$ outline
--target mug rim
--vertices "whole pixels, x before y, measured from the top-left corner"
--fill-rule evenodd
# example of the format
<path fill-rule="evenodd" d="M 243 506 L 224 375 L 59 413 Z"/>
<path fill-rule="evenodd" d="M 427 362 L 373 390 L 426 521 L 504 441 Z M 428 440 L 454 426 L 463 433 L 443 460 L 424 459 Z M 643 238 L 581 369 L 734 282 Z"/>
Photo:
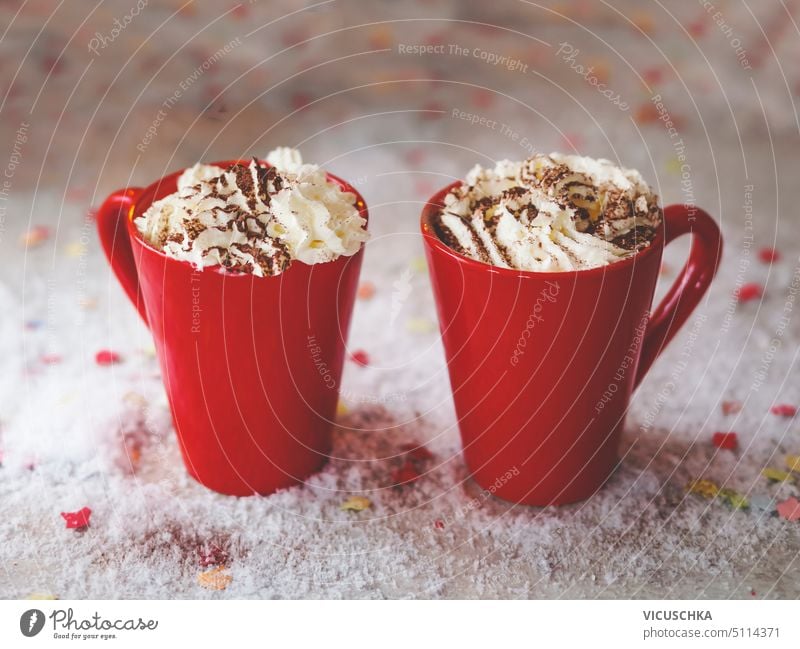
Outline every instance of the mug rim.
<path fill-rule="evenodd" d="M 546 278 L 571 276 L 576 274 L 587 275 L 605 273 L 615 269 L 621 270 L 641 260 L 655 251 L 664 247 L 665 231 L 665 219 L 662 220 L 657 233 L 649 245 L 630 256 L 618 261 L 587 269 L 578 269 L 559 271 L 537 271 L 506 268 L 473 259 L 462 254 L 446 245 L 435 233 L 431 220 L 435 212 L 444 207 L 444 197 L 454 188 L 461 185 L 464 181 L 458 180 L 439 190 L 428 200 L 423 208 L 420 218 L 420 227 L 425 243 L 432 248 L 447 255 L 453 260 L 471 269 L 486 272 L 491 272 L 510 277 L 540 280 Z"/>
<path fill-rule="evenodd" d="M 259 277 L 251 273 L 241 272 L 232 272 L 218 264 L 211 266 L 202 266 L 198 267 L 188 261 L 169 256 L 145 240 L 134 223 L 134 215 L 140 207 L 140 197 L 150 191 L 155 191 L 163 182 L 175 180 L 190 167 L 185 167 L 167 174 L 146 186 L 138 188 L 125 218 L 129 236 L 132 241 L 136 241 L 145 249 L 169 262 L 188 265 L 199 272 L 214 272 L 225 275 L 229 279 L 238 277 L 264 279 L 279 277 L 290 270 L 291 266 L 282 273 L 275 275 Z M 326 179 L 333 181 L 344 191 L 352 193 L 356 196 L 355 206 L 360 216 L 365 219 L 365 231 L 369 222 L 368 207 L 360 192 L 347 181 L 325 170 Z M 249 164 L 253 158 L 248 160 L 240 159 L 202 163 L 211 166 L 218 166 L 226 169 L 235 164 Z M 346 259 L 356 256 L 364 250 L 365 241 L 356 253 L 350 256 L 342 255 L 325 263 L 333 263 L 344 257 Z M 270 167 L 274 166 L 265 160 L 256 158 L 260 163 Z M 301 261 L 294 259 L 291 264 L 297 263 L 312 266 L 317 264 L 305 264 Z"/>

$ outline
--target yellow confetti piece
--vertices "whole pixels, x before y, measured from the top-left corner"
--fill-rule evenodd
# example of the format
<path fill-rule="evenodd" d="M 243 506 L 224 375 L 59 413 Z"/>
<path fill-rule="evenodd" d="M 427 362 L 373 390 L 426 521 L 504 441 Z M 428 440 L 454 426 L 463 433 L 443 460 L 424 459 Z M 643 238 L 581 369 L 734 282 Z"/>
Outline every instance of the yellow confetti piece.
<path fill-rule="evenodd" d="M 347 414 L 349 411 L 347 404 L 341 401 L 340 400 L 337 404 L 336 414 L 341 416 Z"/>
<path fill-rule="evenodd" d="M 407 321 L 406 326 L 408 330 L 413 333 L 429 333 L 435 330 L 435 326 L 434 323 L 427 319 L 423 318 L 412 318 Z"/>
<path fill-rule="evenodd" d="M 202 587 L 211 590 L 225 590 L 232 580 L 232 576 L 225 572 L 226 566 L 223 565 L 207 571 L 199 573 L 197 577 L 198 584 Z"/>
<path fill-rule="evenodd" d="M 340 505 L 340 510 L 358 512 L 368 509 L 372 503 L 368 498 L 361 496 L 351 496 Z"/>
<path fill-rule="evenodd" d="M 688 483 L 686 487 L 686 492 L 694 493 L 710 499 L 716 497 L 719 493 L 719 487 L 712 481 L 705 479 L 696 479 Z"/>
<path fill-rule="evenodd" d="M 746 497 L 745 497 L 734 490 L 729 488 L 723 488 L 719 490 L 718 497 L 726 501 L 735 509 L 745 509 L 749 507 L 749 502 Z"/>
<path fill-rule="evenodd" d="M 427 265 L 426 261 L 424 257 L 415 257 L 410 264 L 411 268 L 416 272 L 423 273 L 427 271 Z"/>
<path fill-rule="evenodd" d="M 74 258 L 80 257 L 84 255 L 87 250 L 86 246 L 78 242 L 74 242 L 67 245 L 65 249 L 67 256 Z"/>
<path fill-rule="evenodd" d="M 762 475 L 770 480 L 778 482 L 793 481 L 793 476 L 789 473 L 785 471 L 769 467 L 762 470 Z"/>
<path fill-rule="evenodd" d="M 671 157 L 665 164 L 665 170 L 669 173 L 677 175 L 681 173 L 682 164 L 677 157 Z"/>
<path fill-rule="evenodd" d="M 800 472 L 800 455 L 788 455 L 785 459 L 786 465 L 789 471 L 796 472 Z"/>
<path fill-rule="evenodd" d="M 56 600 L 59 598 L 54 595 L 46 593 L 40 593 L 34 592 L 27 595 L 25 599 L 30 600 Z"/>
<path fill-rule="evenodd" d="M 132 391 L 128 391 L 123 397 L 123 401 L 128 404 L 132 406 L 143 407 L 147 405 L 147 401 L 145 397 L 139 393 Z"/>

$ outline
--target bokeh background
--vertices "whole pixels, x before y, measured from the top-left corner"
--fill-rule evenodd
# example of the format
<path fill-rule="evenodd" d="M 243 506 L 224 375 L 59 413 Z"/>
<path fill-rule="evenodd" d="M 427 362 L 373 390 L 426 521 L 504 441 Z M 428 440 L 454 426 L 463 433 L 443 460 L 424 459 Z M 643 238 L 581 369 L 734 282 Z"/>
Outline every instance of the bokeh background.
<path fill-rule="evenodd" d="M 426 1 L 212 2 L 158 1 L 64 2 L 0 1 L 0 230 L 0 458 L 0 595 L 7 597 L 796 597 L 800 594 L 798 474 L 788 471 L 800 444 L 793 406 L 799 403 L 797 290 L 800 285 L 797 207 L 800 3 L 792 0 L 497 2 Z M 717 217 L 727 241 L 721 272 L 704 302 L 647 377 L 630 407 L 619 467 L 606 487 L 585 503 L 559 508 L 519 508 L 486 496 L 469 479 L 463 462 L 418 230 L 418 211 L 434 190 L 464 175 L 472 165 L 553 150 L 603 157 L 640 169 L 666 203 L 695 202 Z M 306 157 L 356 184 L 370 206 L 371 233 L 352 330 L 332 462 L 305 485 L 266 498 L 230 499 L 207 492 L 184 475 L 150 338 L 111 274 L 94 233 L 93 211 L 112 189 L 143 184 L 200 160 L 261 156 L 277 145 L 298 146 Z M 401 489 L 394 486 L 406 444 L 426 444 L 432 456 L 417 463 L 421 477 Z M 688 248 L 686 241 L 669 246 L 659 293 L 675 278 Z M 61 515 L 91 509 L 89 527 L 74 530 Z M 720 449 L 713 443 L 714 432 L 736 432 L 737 449 Z M 370 499 L 364 511 L 342 511 L 341 504 L 356 494 Z"/>

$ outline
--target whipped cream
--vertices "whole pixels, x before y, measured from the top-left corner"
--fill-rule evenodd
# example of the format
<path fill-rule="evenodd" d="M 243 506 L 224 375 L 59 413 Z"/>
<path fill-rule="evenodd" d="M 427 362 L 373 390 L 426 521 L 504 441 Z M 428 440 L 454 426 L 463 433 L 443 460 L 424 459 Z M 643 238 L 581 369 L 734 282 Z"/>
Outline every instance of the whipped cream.
<path fill-rule="evenodd" d="M 492 170 L 476 165 L 467 176 L 466 181 L 446 195 L 443 208 L 433 224 L 438 236 L 449 246 L 464 255 L 495 266 L 532 271 L 566 271 L 598 267 L 629 257 L 648 245 L 656 235 L 663 216 L 658 199 L 637 171 L 619 167 L 607 160 L 554 153 L 548 156 L 537 154 L 522 162 L 499 161 Z"/>
<path fill-rule="evenodd" d="M 228 169 L 199 163 L 185 170 L 178 178 L 177 191 L 153 203 L 135 223 L 144 240 L 170 257 L 191 263 L 198 268 L 218 265 L 235 272 L 251 273 L 259 277 L 279 275 L 295 260 L 308 264 L 316 264 L 355 254 L 367 239 L 366 222 L 359 214 L 354 193 L 344 191 L 317 166 L 303 163 L 299 150 L 279 148 L 269 153 L 266 165 L 255 159 L 247 165 L 234 165 Z"/>

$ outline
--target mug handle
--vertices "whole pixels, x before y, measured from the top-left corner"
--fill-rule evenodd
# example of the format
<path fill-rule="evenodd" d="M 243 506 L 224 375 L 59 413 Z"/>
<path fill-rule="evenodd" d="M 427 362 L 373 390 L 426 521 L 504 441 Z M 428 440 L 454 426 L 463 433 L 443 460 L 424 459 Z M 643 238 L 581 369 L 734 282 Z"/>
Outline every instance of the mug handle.
<path fill-rule="evenodd" d="M 665 234 L 665 246 L 684 234 L 692 234 L 693 240 L 688 260 L 677 278 L 663 299 L 651 314 L 644 338 L 635 384 L 638 385 L 655 360 L 681 327 L 695 308 L 708 288 L 718 268 L 722 252 L 722 238 L 719 228 L 711 216 L 703 210 L 692 205 L 676 204 L 664 208 Z"/>
<path fill-rule="evenodd" d="M 145 324 L 149 326 L 146 312 L 139 286 L 139 282 L 127 224 L 128 215 L 137 197 L 142 192 L 141 188 L 127 188 L 113 192 L 107 197 L 97 212 L 97 225 L 99 237 L 104 251 L 113 271 L 125 292 L 138 311 Z"/>

